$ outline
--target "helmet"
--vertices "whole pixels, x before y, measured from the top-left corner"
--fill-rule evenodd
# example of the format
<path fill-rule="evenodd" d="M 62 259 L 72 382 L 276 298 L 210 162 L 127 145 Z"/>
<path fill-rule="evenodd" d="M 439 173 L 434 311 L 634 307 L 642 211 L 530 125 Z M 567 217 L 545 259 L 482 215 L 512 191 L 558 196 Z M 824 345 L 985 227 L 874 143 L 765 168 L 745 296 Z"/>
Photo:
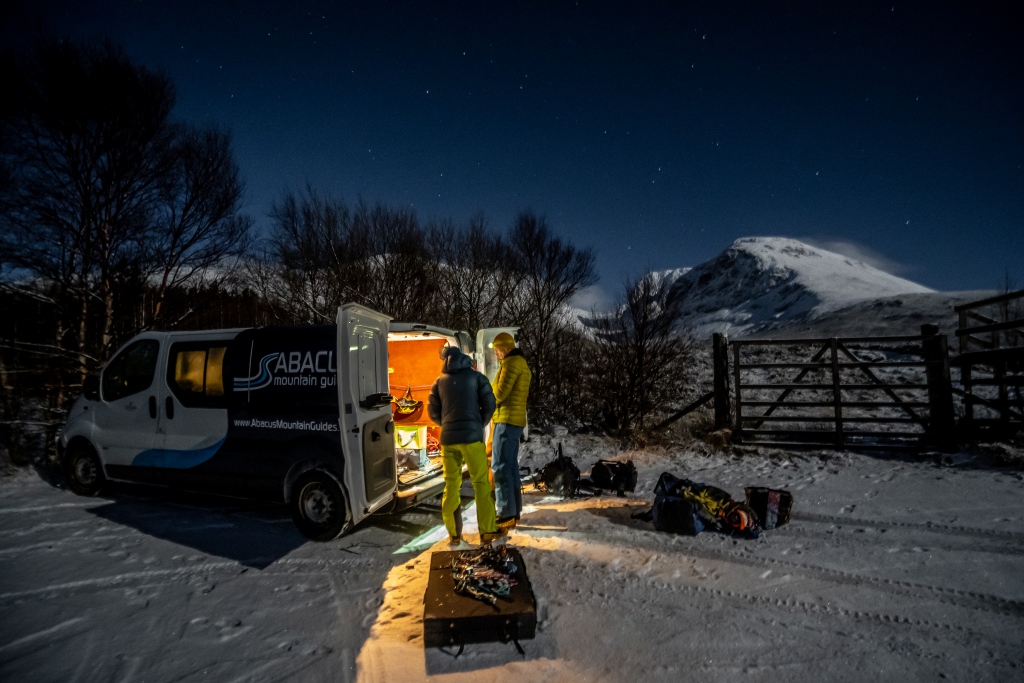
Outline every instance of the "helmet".
<path fill-rule="evenodd" d="M 491 345 L 493 348 L 508 351 L 515 348 L 515 341 L 511 334 L 503 332 L 497 335 L 493 340 Z"/>

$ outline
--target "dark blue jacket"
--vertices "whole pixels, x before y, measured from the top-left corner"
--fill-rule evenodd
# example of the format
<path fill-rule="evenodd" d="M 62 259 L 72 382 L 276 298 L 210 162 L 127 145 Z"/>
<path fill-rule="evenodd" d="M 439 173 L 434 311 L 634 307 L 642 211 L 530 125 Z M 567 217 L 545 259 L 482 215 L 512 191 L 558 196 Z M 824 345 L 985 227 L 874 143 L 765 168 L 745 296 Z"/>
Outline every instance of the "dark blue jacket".
<path fill-rule="evenodd" d="M 491 419 L 495 410 L 495 401 L 491 387 L 485 376 L 473 369 L 471 359 L 456 347 L 447 347 L 441 352 L 444 361 L 442 374 L 433 384 L 429 398 L 428 409 L 430 419 L 442 427 L 440 441 L 442 445 L 464 444 L 483 441 L 483 428 Z"/>

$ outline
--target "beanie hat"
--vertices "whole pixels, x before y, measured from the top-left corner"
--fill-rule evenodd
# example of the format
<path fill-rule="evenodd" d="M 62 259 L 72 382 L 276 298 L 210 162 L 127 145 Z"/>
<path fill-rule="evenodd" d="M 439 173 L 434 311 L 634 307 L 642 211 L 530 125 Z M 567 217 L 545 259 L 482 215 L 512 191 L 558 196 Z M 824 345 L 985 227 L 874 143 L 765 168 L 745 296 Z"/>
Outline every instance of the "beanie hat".
<path fill-rule="evenodd" d="M 512 335 L 503 332 L 498 334 L 494 339 L 491 344 L 493 348 L 508 351 L 515 348 L 515 341 Z"/>

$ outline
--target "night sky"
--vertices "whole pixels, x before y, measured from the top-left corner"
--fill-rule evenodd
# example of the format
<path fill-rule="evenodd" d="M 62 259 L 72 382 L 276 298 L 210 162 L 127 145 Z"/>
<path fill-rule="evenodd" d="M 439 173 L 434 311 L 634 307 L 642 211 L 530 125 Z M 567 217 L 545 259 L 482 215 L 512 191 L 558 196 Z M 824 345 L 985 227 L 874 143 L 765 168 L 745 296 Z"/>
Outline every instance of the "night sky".
<path fill-rule="evenodd" d="M 36 30 L 78 38 L 109 34 L 139 63 L 164 69 L 178 86 L 178 118 L 230 129 L 247 187 L 246 209 L 265 229 L 270 205 L 287 190 L 311 185 L 341 199 L 413 206 L 422 219 L 450 217 L 460 223 L 481 211 L 492 229 L 503 230 L 526 207 L 546 216 L 557 234 L 596 248 L 602 287 L 616 291 L 624 277 L 652 269 L 691 266 L 714 256 L 742 235 L 783 235 L 830 246 L 937 289 L 997 288 L 1008 275 L 1024 288 L 1024 28 L 1019 15 L 977 3 L 770 2 L 660 3 L 530 2 L 205 2 L 32 2 L 4 10 L 3 40 L 7 45 L 28 41 Z"/>

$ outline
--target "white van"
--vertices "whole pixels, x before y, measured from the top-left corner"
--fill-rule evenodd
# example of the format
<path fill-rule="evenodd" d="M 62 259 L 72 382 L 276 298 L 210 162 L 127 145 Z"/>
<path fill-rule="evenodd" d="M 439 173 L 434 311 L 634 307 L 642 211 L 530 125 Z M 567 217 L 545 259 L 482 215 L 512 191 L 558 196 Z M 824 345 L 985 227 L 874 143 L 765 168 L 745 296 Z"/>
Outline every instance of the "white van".
<path fill-rule="evenodd" d="M 499 332 L 516 333 L 518 328 L 480 329 L 474 345 L 468 334 L 422 324 L 392 323 L 389 317 L 353 303 L 340 307 L 336 325 L 281 327 L 186 332 L 147 332 L 136 336 L 120 348 L 99 374 L 86 381 L 84 396 L 76 401 L 58 440 L 71 490 L 83 495 L 96 495 L 108 480 L 146 483 L 289 503 L 298 529 L 311 540 L 330 541 L 374 513 L 400 510 L 439 495 L 444 488 L 438 447 L 440 429 L 430 421 L 425 410 L 430 388 L 441 371 L 440 348 L 454 344 L 476 359 L 478 368 L 492 379 L 498 368 L 490 343 Z"/>

